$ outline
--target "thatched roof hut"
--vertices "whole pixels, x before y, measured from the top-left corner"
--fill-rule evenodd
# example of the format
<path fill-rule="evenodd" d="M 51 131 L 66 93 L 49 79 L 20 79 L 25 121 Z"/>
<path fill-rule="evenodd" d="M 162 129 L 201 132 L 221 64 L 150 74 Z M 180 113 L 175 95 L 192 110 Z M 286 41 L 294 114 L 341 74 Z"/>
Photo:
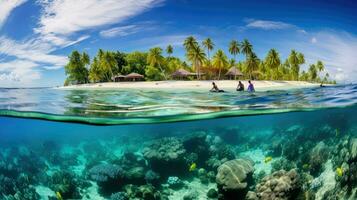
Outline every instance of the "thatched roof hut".
<path fill-rule="evenodd" d="M 126 74 L 125 79 L 133 81 L 141 80 L 145 77 L 143 75 L 136 73 L 131 73 L 127 75 Z"/>
<path fill-rule="evenodd" d="M 175 71 L 172 75 L 172 77 L 176 77 L 181 78 L 186 77 L 190 75 L 191 75 L 191 73 L 183 69 L 179 69 Z"/>
<path fill-rule="evenodd" d="M 194 77 L 198 77 L 198 73 L 193 73 L 188 71 L 184 69 L 179 69 L 175 71 L 171 76 L 174 78 L 186 78 L 190 76 Z M 200 73 L 200 75 L 204 75 L 204 73 Z"/>
<path fill-rule="evenodd" d="M 126 76 L 119 74 L 117 75 L 112 77 L 112 79 L 115 83 L 116 82 L 124 81 L 124 80 Z"/>
<path fill-rule="evenodd" d="M 229 77 L 231 79 L 233 78 L 234 79 L 238 76 L 243 76 L 243 74 L 239 69 L 235 67 L 231 67 L 225 75 Z"/>

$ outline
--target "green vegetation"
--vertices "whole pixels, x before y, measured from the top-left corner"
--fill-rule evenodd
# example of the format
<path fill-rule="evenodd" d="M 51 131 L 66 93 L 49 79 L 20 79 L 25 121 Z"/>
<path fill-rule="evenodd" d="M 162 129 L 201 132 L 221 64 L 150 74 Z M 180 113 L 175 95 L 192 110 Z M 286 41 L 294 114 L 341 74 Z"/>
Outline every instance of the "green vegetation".
<path fill-rule="evenodd" d="M 172 79 L 171 74 L 179 69 L 184 69 L 190 72 L 195 72 L 198 79 L 222 79 L 226 78 L 225 74 L 230 68 L 234 67 L 240 70 L 244 75 L 243 79 L 268 80 L 295 80 L 328 83 L 336 83 L 330 79 L 330 75 L 326 71 L 322 61 L 318 61 L 314 64 L 310 64 L 307 70 L 301 70 L 301 66 L 306 62 L 303 54 L 292 49 L 290 54 L 284 61 L 280 56 L 276 49 L 270 49 L 264 59 L 259 59 L 255 52 L 251 43 L 246 39 L 241 42 L 233 39 L 228 45 L 227 51 L 232 56 L 230 59 L 222 49 L 218 49 L 210 56 L 215 47 L 214 42 L 209 38 L 204 39 L 201 44 L 193 36 L 189 36 L 184 40 L 183 45 L 187 62 L 183 61 L 179 58 L 174 56 L 174 47 L 170 44 L 164 49 L 157 47 L 152 48 L 147 52 L 136 51 L 129 53 L 125 53 L 117 51 L 105 51 L 100 49 L 95 57 L 91 60 L 88 54 L 74 51 L 70 54 L 68 63 L 65 67 L 66 76 L 65 85 L 76 84 L 104 82 L 112 81 L 112 77 L 120 74 L 125 75 L 133 72 L 144 75 L 146 80 L 167 80 Z M 237 57 L 240 53 L 245 59 L 238 61 Z"/>

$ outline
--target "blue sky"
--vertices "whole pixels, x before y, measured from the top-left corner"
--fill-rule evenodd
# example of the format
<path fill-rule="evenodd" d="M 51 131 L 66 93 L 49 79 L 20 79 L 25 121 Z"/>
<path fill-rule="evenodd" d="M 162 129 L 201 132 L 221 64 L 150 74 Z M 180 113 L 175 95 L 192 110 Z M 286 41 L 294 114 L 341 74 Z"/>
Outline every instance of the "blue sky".
<path fill-rule="evenodd" d="M 246 38 L 254 45 L 254 51 L 263 59 L 270 48 L 276 48 L 284 60 L 293 48 L 305 54 L 307 63 L 303 68 L 319 59 L 325 62 L 328 73 L 341 82 L 357 81 L 357 13 L 357 4 L 351 0 L 299 1 L 275 0 L 268 1 L 212 0 L 108 0 L 0 0 L 0 87 L 61 86 L 65 78 L 63 66 L 67 63 L 67 55 L 73 50 L 86 51 L 93 57 L 99 48 L 129 52 L 136 50 L 147 50 L 152 47 L 157 46 L 164 48 L 169 44 L 174 45 L 174 55 L 184 59 L 184 52 L 181 44 L 186 36 L 193 35 L 199 40 L 210 36 L 215 44 L 215 50 L 220 48 L 227 52 L 227 47 L 230 40 L 235 39 L 241 41 Z"/>

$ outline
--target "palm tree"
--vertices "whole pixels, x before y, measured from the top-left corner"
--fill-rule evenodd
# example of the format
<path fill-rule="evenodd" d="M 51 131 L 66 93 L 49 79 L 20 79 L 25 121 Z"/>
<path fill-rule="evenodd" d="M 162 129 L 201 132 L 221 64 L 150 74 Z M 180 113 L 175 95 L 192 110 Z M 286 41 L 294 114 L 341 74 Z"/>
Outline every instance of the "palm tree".
<path fill-rule="evenodd" d="M 236 55 L 240 53 L 239 42 L 236 40 L 232 40 L 229 45 L 229 49 L 230 55 L 231 53 L 234 57 L 234 60 L 236 60 Z"/>
<path fill-rule="evenodd" d="M 219 69 L 218 79 L 220 79 L 221 71 L 222 69 L 227 68 L 227 67 L 229 64 L 228 59 L 224 52 L 220 49 L 216 52 L 216 53 L 213 58 L 213 65 L 217 68 Z"/>
<path fill-rule="evenodd" d="M 253 47 L 247 39 L 244 39 L 241 45 L 241 51 L 246 57 L 247 60 L 250 55 L 251 54 L 253 53 Z"/>
<path fill-rule="evenodd" d="M 296 80 L 298 80 L 299 72 L 300 68 L 299 64 L 303 61 L 301 55 L 299 59 L 298 54 L 295 50 L 292 50 L 290 54 L 288 60 L 289 58 L 289 64 L 290 64 L 293 75 L 293 79 Z"/>
<path fill-rule="evenodd" d="M 300 65 L 305 63 L 305 58 L 303 54 L 302 53 L 298 53 L 298 56 L 297 54 L 299 65 Z"/>
<path fill-rule="evenodd" d="M 260 61 L 258 57 L 257 57 L 255 53 L 251 53 L 250 55 L 249 53 L 246 64 L 247 70 L 250 76 L 250 79 L 252 79 L 252 73 L 258 69 L 259 67 Z"/>
<path fill-rule="evenodd" d="M 116 60 L 114 56 L 111 52 L 107 51 L 103 51 L 101 49 L 98 53 L 98 60 L 99 68 L 101 72 L 102 81 L 110 81 L 113 75 L 113 72 L 116 67 L 117 69 L 117 64 Z"/>
<path fill-rule="evenodd" d="M 193 36 L 190 36 L 186 38 L 183 45 L 184 45 L 185 48 L 187 52 L 194 48 L 196 46 L 198 46 L 198 42 L 197 41 Z"/>
<path fill-rule="evenodd" d="M 230 59 L 229 62 L 229 67 L 235 67 L 236 65 L 236 60 L 234 59 Z"/>
<path fill-rule="evenodd" d="M 187 55 L 188 59 L 192 62 L 194 67 L 196 70 L 198 77 L 199 80 L 200 78 L 200 67 L 204 62 L 206 59 L 206 55 L 202 49 L 199 45 L 194 45 L 187 53 Z"/>
<path fill-rule="evenodd" d="M 202 43 L 203 47 L 207 49 L 207 54 L 209 61 L 210 59 L 210 51 L 212 51 L 214 47 L 214 44 L 210 38 L 206 38 Z"/>
<path fill-rule="evenodd" d="M 170 58 L 173 52 L 173 47 L 170 45 L 168 45 L 166 49 L 166 53 L 167 53 L 169 58 Z"/>
<path fill-rule="evenodd" d="M 317 70 L 316 65 L 312 64 L 311 66 L 310 64 L 309 70 L 308 68 L 310 80 L 313 81 L 317 78 Z"/>
<path fill-rule="evenodd" d="M 319 72 L 325 71 L 324 70 L 325 68 L 323 62 L 319 60 L 319 62 L 318 60 L 316 66 Z"/>
<path fill-rule="evenodd" d="M 270 69 L 275 70 L 275 74 L 278 75 L 278 70 L 281 63 L 280 56 L 279 58 L 279 54 L 275 49 L 271 49 L 268 53 L 266 59 L 265 58 L 265 63 Z"/>
<path fill-rule="evenodd" d="M 93 61 L 89 70 L 89 80 L 95 83 L 99 82 L 100 80 L 101 82 L 101 74 L 98 63 L 97 57 L 94 57 Z"/>
<path fill-rule="evenodd" d="M 147 62 L 148 62 L 150 66 L 155 67 L 157 66 L 160 70 L 165 80 L 167 80 L 164 69 L 162 67 L 163 62 L 164 58 L 162 55 L 162 51 L 164 51 L 159 47 L 155 47 L 150 49 L 147 58 Z"/>

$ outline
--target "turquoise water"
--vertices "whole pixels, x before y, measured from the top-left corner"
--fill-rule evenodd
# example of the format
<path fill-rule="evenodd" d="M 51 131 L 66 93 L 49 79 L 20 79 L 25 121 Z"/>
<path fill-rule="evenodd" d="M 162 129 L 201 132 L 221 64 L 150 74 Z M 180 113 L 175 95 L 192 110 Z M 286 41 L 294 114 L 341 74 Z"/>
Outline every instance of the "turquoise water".
<path fill-rule="evenodd" d="M 219 93 L 211 93 L 204 91 L 159 91 L 137 90 L 132 91 L 122 90 L 64 90 L 47 88 L 37 89 L 0 89 L 0 115 L 26 117 L 55 120 L 64 121 L 72 121 L 97 124 L 114 124 L 172 122 L 203 119 L 243 115 L 249 115 L 298 111 L 306 111 L 324 108 L 349 106 L 357 102 L 357 85 L 344 85 L 331 87 L 289 90 L 271 91 L 253 93 L 239 93 L 235 92 Z"/>
<path fill-rule="evenodd" d="M 265 199 L 312 199 L 356 199 L 357 183 L 357 85 L 352 85 L 296 90 L 261 92 L 253 94 L 240 93 L 213 94 L 204 92 L 132 91 L 95 91 L 75 90 L 69 91 L 45 88 L 39 89 L 0 89 L 0 199 Z"/>

